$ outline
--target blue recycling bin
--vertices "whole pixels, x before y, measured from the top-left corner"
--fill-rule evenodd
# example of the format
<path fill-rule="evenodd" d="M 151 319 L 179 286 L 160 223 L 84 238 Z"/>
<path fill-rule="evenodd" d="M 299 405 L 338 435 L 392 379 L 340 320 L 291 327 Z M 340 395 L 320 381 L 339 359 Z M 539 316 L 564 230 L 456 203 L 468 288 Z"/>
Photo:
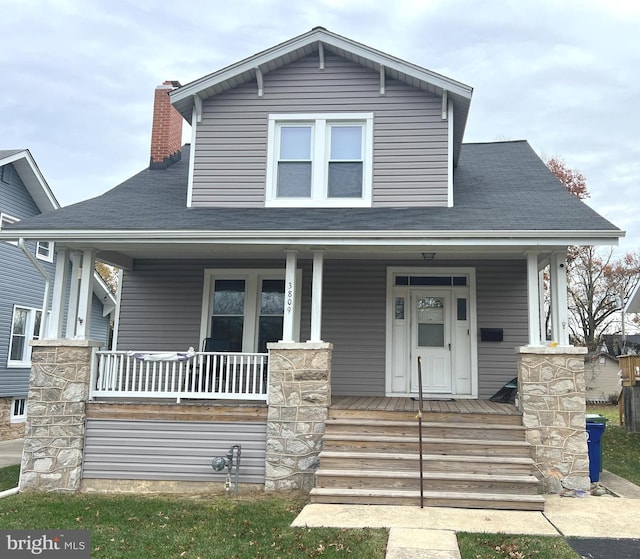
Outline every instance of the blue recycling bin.
<path fill-rule="evenodd" d="M 605 429 L 605 425 L 600 423 L 587 422 L 586 424 L 589 462 L 589 474 L 591 482 L 598 482 L 599 480 L 601 468 L 601 440 Z"/>

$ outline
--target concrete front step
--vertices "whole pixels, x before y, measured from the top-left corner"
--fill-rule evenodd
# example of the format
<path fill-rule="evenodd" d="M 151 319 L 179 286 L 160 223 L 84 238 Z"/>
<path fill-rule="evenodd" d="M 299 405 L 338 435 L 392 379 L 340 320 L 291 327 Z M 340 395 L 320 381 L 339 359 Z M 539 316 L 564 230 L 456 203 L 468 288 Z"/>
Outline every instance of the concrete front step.
<path fill-rule="evenodd" d="M 495 424 L 483 422 L 435 422 L 423 420 L 422 425 L 423 436 L 433 438 L 451 438 L 487 440 L 523 440 L 525 432 L 523 425 L 513 425 Z M 326 432 L 333 434 L 339 434 L 417 436 L 418 430 L 418 420 L 379 420 L 354 418 L 352 419 L 329 419 L 325 421 Z"/>
<path fill-rule="evenodd" d="M 530 444 L 523 440 L 487 440 L 452 438 L 437 438 L 423 437 L 423 451 L 432 454 L 455 454 L 485 456 L 517 456 L 526 457 L 530 456 Z M 410 436 L 360 435 L 354 434 L 336 434 L 329 432 L 323 436 L 323 449 L 334 451 L 368 451 L 372 453 L 383 452 L 393 449 L 402 452 L 417 453 L 419 449 L 419 439 L 418 435 Z"/>
<path fill-rule="evenodd" d="M 440 472 L 424 471 L 423 476 L 423 486 L 425 490 L 450 492 L 495 493 L 504 493 L 534 495 L 539 493 L 539 484 L 538 479 L 530 475 L 488 474 L 477 474 L 462 472 Z M 325 488 L 325 487 L 355 489 L 420 490 L 420 476 L 419 471 L 407 471 L 335 469 L 328 469 L 322 468 L 316 471 L 316 487 Z"/>
<path fill-rule="evenodd" d="M 437 491 L 424 491 L 424 505 L 438 507 L 478 508 L 495 509 L 539 511 L 544 510 L 544 497 L 540 495 L 532 495 L 485 493 L 465 493 Z M 398 505 L 405 505 L 420 506 L 420 492 L 413 490 L 383 490 L 361 489 L 321 488 L 316 487 L 309 492 L 312 503 L 359 504 Z"/>

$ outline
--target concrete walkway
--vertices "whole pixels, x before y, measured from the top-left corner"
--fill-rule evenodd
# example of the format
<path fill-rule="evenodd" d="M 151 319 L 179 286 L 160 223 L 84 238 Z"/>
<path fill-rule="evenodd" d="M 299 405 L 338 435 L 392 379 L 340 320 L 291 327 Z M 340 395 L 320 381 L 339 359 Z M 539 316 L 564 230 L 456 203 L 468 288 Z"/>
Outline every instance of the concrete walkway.
<path fill-rule="evenodd" d="M 426 507 L 422 509 L 415 507 L 368 505 L 350 505 L 308 504 L 293 522 L 293 527 L 390 528 L 386 559 L 461 559 L 455 534 L 459 531 L 481 533 L 495 533 L 593 538 L 640 539 L 640 522 L 629 520 L 640 518 L 640 488 L 608 472 L 603 472 L 602 482 L 605 486 L 616 485 L 611 490 L 622 498 L 612 496 L 577 498 L 546 495 L 545 512 L 511 511 Z"/>
<path fill-rule="evenodd" d="M 1 468 L 13 465 L 17 465 L 21 463 L 23 445 L 25 440 L 21 439 L 15 439 L 17 440 L 4 441 L 0 441 L 0 468 Z"/>

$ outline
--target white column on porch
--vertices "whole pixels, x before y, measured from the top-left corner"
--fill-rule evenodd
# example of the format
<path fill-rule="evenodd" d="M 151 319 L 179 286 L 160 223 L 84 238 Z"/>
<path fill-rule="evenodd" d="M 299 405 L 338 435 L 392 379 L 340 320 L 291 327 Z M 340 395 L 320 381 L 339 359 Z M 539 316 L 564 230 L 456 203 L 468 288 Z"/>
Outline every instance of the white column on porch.
<path fill-rule="evenodd" d="M 58 339 L 62 337 L 63 321 L 64 313 L 66 305 L 66 296 L 67 292 L 66 288 L 68 281 L 68 249 L 59 247 L 56 251 L 56 265 L 53 289 L 51 313 L 45 338 L 51 338 Z"/>
<path fill-rule="evenodd" d="M 540 315 L 539 280 L 538 256 L 537 252 L 527 252 L 527 276 L 528 298 L 529 346 L 538 346 L 542 345 L 541 338 Z"/>
<path fill-rule="evenodd" d="M 93 250 L 84 250 L 82 254 L 82 264 L 78 302 L 76 332 L 76 338 L 81 339 L 88 339 L 90 332 L 90 326 L 92 305 L 93 287 L 93 279 L 95 263 L 95 256 Z"/>
<path fill-rule="evenodd" d="M 563 346 L 569 346 L 568 318 L 567 278 L 566 268 L 566 251 L 552 253 L 550 260 L 550 278 L 551 298 L 552 340 Z"/>
<path fill-rule="evenodd" d="M 282 342 L 294 342 L 294 327 L 296 312 L 297 288 L 296 281 L 297 251 L 293 250 L 286 250 L 285 293 L 285 304 L 283 326 L 283 337 Z"/>
<path fill-rule="evenodd" d="M 542 266 L 538 273 L 538 280 L 539 302 L 539 316 L 540 314 L 539 322 L 541 330 L 541 340 L 546 341 L 547 330 L 546 329 L 546 311 L 544 302 L 545 300 L 545 271 L 543 263 L 539 263 L 539 267 Z"/>
<path fill-rule="evenodd" d="M 311 324 L 311 331 L 310 342 L 321 342 L 322 309 L 323 287 L 323 274 L 324 250 L 313 250 L 313 270 L 312 293 Z"/>
<path fill-rule="evenodd" d="M 76 326 L 78 310 L 78 300 L 81 264 L 81 254 L 76 251 L 72 251 L 70 255 L 71 266 L 70 275 L 70 280 L 69 303 L 67 311 L 67 321 L 65 338 L 70 339 L 74 339 L 76 335 Z"/>

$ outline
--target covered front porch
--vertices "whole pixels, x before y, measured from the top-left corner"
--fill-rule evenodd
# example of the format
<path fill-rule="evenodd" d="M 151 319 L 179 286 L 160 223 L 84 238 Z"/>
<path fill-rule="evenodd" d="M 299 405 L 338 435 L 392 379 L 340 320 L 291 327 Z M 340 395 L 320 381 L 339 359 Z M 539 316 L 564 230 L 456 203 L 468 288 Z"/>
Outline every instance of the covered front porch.
<path fill-rule="evenodd" d="M 455 436 L 442 425 L 432 426 L 439 439 L 433 456 L 457 452 L 446 439 L 472 433 L 480 435 L 480 442 L 463 443 L 475 451 L 488 447 L 484 438 L 502 432 L 494 426 L 511 422 L 524 438 L 517 450 L 533 456 L 537 475 L 584 480 L 584 463 L 574 458 L 584 450 L 576 444 L 568 454 L 564 438 L 557 443 L 563 448 L 559 466 L 546 466 L 557 458 L 556 438 L 549 443 L 545 430 L 556 430 L 555 420 L 564 423 L 569 438 L 579 435 L 573 415 L 578 416 L 579 382 L 555 383 L 544 377 L 531 381 L 516 348 L 530 348 L 525 360 L 543 354 L 531 371 L 547 370 L 545 353 L 569 349 L 562 300 L 564 249 L 554 246 L 523 252 L 521 244 L 499 249 L 489 243 L 472 247 L 437 247 L 438 253 L 424 253 L 424 239 L 402 239 L 405 244 L 393 245 L 388 241 L 342 244 L 335 239 L 302 246 L 289 237 L 275 245 L 225 241 L 196 243 L 99 243 L 91 250 L 60 242 L 57 248 L 74 252 L 74 269 L 57 269 L 62 283 L 71 272 L 72 294 L 56 292 L 48 337 L 34 347 L 34 383 L 48 382 L 50 360 L 73 358 L 81 353 L 88 361 L 78 366 L 78 414 L 73 424 L 82 425 L 85 402 L 142 404 L 146 402 L 178 408 L 185 405 L 266 405 L 266 418 L 248 425 L 218 416 L 195 429 L 196 423 L 173 415 L 168 426 L 159 426 L 150 419 L 137 423 L 111 418 L 104 432 L 110 442 L 135 431 L 137 441 L 145 441 L 147 432 L 167 428 L 167 447 L 182 448 L 184 434 L 198 438 L 199 429 L 220 434 L 221 446 L 246 437 L 260 440 L 253 478 L 273 491 L 314 488 L 327 443 L 334 420 L 357 419 L 352 437 L 366 436 L 369 422 L 384 414 L 401 414 L 394 420 L 415 431 L 418 387 L 415 371 L 418 356 L 425 362 L 424 413 L 436 424 L 453 424 Z M 85 299 L 90 279 L 85 272 L 97 258 L 125 266 L 112 351 L 93 350 Z M 515 376 L 521 377 L 521 410 L 489 402 L 490 397 Z M 545 332 L 546 309 L 542 292 L 545 270 L 551 274 L 551 332 L 559 348 L 546 347 Z M 550 366 L 561 375 L 576 368 L 577 360 L 563 355 Z M 131 444 L 123 454 L 122 476 L 144 476 L 126 458 L 136 446 Z M 398 438 L 411 447 L 413 435 L 382 435 L 382 451 Z M 537 399 L 550 394 L 554 408 L 539 414 Z M 68 481 L 72 488 L 81 477 L 82 453 Z M 32 402 L 36 411 L 57 409 L 55 403 Z M 64 329 L 60 317 L 66 304 L 71 316 Z M 210 475 L 210 462 L 200 464 L 198 476 Z M 514 445 L 499 442 L 490 446 L 498 453 Z M 222 349 L 211 349 L 206 340 L 217 342 Z M 33 479 L 43 479 L 33 464 Z M 491 455 L 480 461 L 491 467 Z M 563 409 L 568 400 L 575 409 Z M 88 427 L 99 426 L 98 417 Z M 43 399 L 52 393 L 41 390 Z"/>
<path fill-rule="evenodd" d="M 57 270 L 56 285 L 71 277 L 72 292 L 55 291 L 46 339 L 91 339 L 89 309 L 85 303 L 91 278 L 84 273 L 98 259 L 124 267 L 111 354 L 97 355 L 92 390 L 96 397 L 124 391 L 141 398 L 153 392 L 178 401 L 197 395 L 207 398 L 238 398 L 250 393 L 265 398 L 269 362 L 267 343 L 332 343 L 332 395 L 417 397 L 416 356 L 423 357 L 423 394 L 433 398 L 487 399 L 517 375 L 514 347 L 546 345 L 548 314 L 552 340 L 561 346 L 568 345 L 566 304 L 563 300 L 565 248 L 552 246 L 526 251 L 519 245 L 498 248 L 490 245 L 465 246 L 421 245 L 417 239 L 401 239 L 404 244 L 393 246 L 379 239 L 377 244 L 341 244 L 335 239 L 314 245 L 301 245 L 290 238 L 269 246 L 235 241 L 184 245 L 180 242 L 135 243 L 97 242 L 93 250 L 81 250 L 71 241 L 57 243 L 57 249 L 71 257 L 74 266 Z M 193 355 L 170 377 L 157 354 Z M 143 364 L 144 376 L 134 370 L 135 359 L 155 361 Z M 203 346 L 208 339 L 219 343 L 213 352 Z M 61 319 L 65 306 L 72 317 L 64 324 Z M 211 380 L 224 369 L 231 374 Z M 234 371 L 241 380 L 233 382 Z"/>

